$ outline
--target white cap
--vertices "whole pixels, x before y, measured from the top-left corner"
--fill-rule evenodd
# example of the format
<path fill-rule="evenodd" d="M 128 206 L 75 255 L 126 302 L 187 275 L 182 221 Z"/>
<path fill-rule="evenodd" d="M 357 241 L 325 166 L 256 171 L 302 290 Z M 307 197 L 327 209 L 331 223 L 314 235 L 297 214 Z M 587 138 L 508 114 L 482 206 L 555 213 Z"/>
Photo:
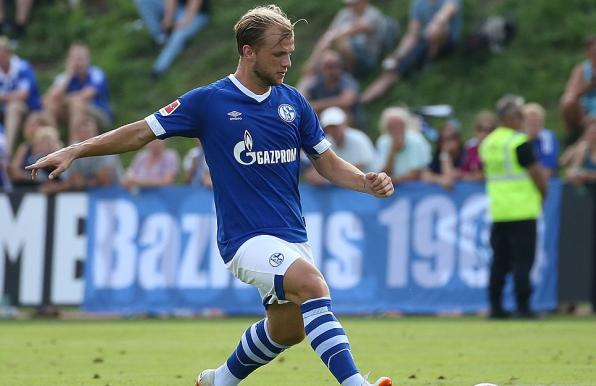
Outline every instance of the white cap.
<path fill-rule="evenodd" d="M 345 112 L 341 108 L 337 107 L 329 107 L 322 112 L 320 116 L 320 121 L 323 128 L 324 128 L 330 125 L 340 125 L 346 123 L 347 116 Z"/>

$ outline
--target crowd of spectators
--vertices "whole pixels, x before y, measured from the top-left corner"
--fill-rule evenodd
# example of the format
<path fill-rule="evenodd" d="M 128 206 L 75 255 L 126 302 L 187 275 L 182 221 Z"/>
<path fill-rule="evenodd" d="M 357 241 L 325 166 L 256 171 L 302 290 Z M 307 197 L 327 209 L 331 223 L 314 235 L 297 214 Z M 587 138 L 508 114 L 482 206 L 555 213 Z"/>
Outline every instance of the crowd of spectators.
<path fill-rule="evenodd" d="M 396 184 L 412 181 L 424 181 L 450 190 L 458 180 L 481 181 L 484 177 L 478 149 L 481 142 L 499 123 L 494 112 L 504 103 L 516 102 L 524 113 L 523 129 L 532 144 L 537 158 L 549 176 L 563 176 L 573 183 L 595 182 L 596 167 L 596 36 L 588 36 L 585 41 L 585 59 L 574 67 L 560 101 L 561 118 L 566 128 L 566 148 L 561 155 L 557 136 L 545 127 L 545 109 L 538 103 L 527 103 L 522 96 L 508 95 L 477 114 L 470 128 L 458 121 L 452 112 L 440 120 L 430 120 L 419 112 L 391 104 L 385 105 L 378 119 L 378 133 L 365 125 L 377 119 L 365 116 L 365 105 L 383 95 L 409 74 L 448 54 L 455 54 L 461 33 L 463 13 L 461 0 L 411 0 L 408 24 L 403 37 L 399 40 L 399 24 L 391 17 L 384 14 L 367 0 L 343 0 L 343 5 L 315 46 L 310 57 L 303 66 L 297 86 L 311 103 L 334 150 L 342 157 L 365 171 L 386 171 Z M 77 161 L 59 181 L 48 181 L 41 172 L 36 182 L 31 180 L 23 167 L 66 144 L 77 143 L 113 127 L 114 117 L 110 106 L 107 74 L 93 62 L 90 48 L 84 42 L 73 42 L 67 53 L 63 70 L 43 95 L 38 86 L 34 66 L 13 52 L 15 46 L 8 37 L 0 38 L 0 189 L 7 191 L 14 187 L 35 185 L 37 189 L 47 192 L 117 185 L 133 190 L 145 187 L 166 186 L 180 181 L 190 185 L 211 187 L 209 169 L 199 141 L 180 162 L 176 151 L 169 148 L 167 141 L 154 141 L 136 155 L 129 169 L 125 173 L 118 157 L 96 157 Z M 165 73 L 190 39 L 208 24 L 210 8 L 209 0 L 134 0 L 140 15 L 160 52 L 150 72 L 157 78 Z M 24 1 L 25 10 L 17 11 L 12 37 L 22 35 L 32 1 Z M 304 158 L 302 176 L 305 182 L 316 185 L 328 184 Z M 0 1 L 0 28 L 6 32 L 3 10 Z M 379 75 L 361 91 L 361 81 Z M 435 137 L 427 134 L 428 125 L 437 127 Z"/>

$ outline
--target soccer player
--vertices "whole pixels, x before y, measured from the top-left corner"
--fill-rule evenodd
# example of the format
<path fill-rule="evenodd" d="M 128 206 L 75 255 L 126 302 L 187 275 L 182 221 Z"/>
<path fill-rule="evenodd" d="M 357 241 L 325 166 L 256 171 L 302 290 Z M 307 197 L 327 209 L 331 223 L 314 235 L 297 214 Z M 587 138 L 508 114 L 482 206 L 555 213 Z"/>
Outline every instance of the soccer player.
<path fill-rule="evenodd" d="M 238 50 L 240 58 L 236 72 L 207 86 L 194 89 L 167 106 L 144 119 L 51 154 L 28 167 L 34 179 L 38 169 L 56 167 L 49 177 L 56 178 L 76 158 L 125 152 L 137 149 L 156 138 L 162 139 L 173 136 L 198 137 L 203 145 L 212 178 L 218 225 L 218 246 L 227 268 L 241 281 L 254 285 L 260 291 L 267 317 L 250 326 L 242 336 L 236 349 L 218 369 L 205 370 L 197 377 L 196 384 L 200 386 L 236 386 L 257 368 L 270 362 L 285 349 L 302 341 L 306 335 L 313 348 L 342 386 L 371 386 L 356 367 L 345 331 L 332 312 L 329 289 L 321 273 L 313 264 L 302 215 L 298 186 L 300 148 L 309 154 L 317 171 L 332 182 L 344 187 L 382 197 L 390 196 L 394 190 L 391 180 L 385 173 L 364 173 L 337 156 L 326 139 L 315 114 L 303 96 L 295 89 L 282 83 L 290 66 L 294 43 L 293 24 L 277 6 L 265 6 L 252 9 L 242 16 L 235 27 Z M 381 377 L 374 385 L 390 386 L 391 378 Z"/>

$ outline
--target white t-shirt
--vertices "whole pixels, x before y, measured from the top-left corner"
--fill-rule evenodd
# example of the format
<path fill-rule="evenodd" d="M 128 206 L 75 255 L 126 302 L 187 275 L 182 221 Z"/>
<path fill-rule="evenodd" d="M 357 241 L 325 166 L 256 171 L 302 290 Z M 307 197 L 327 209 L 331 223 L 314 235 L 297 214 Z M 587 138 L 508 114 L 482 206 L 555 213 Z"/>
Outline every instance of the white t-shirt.
<path fill-rule="evenodd" d="M 326 136 L 327 140 L 332 143 L 332 148 L 337 155 L 348 162 L 355 165 L 362 166 L 364 173 L 374 169 L 376 160 L 376 154 L 373 143 L 367 135 L 361 131 L 353 128 L 347 127 L 345 133 L 345 137 L 342 146 L 338 147 L 330 136 Z"/>
<path fill-rule="evenodd" d="M 412 130 L 406 130 L 405 135 L 405 140 L 403 146 L 394 158 L 393 173 L 392 177 L 400 177 L 405 175 L 414 170 L 421 169 L 427 166 L 430 162 L 432 158 L 430 145 L 420 132 Z M 376 168 L 380 170 L 384 167 L 390 154 L 392 144 L 392 140 L 389 134 L 382 134 L 377 141 L 377 147 L 379 163 Z"/>

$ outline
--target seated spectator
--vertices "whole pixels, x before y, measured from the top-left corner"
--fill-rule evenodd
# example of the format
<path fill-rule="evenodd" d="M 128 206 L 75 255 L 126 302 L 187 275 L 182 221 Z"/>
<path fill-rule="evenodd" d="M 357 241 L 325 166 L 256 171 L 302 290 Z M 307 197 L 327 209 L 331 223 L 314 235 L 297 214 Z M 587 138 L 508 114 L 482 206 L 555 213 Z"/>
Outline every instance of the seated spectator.
<path fill-rule="evenodd" d="M 434 60 L 451 52 L 457 43 L 461 29 L 462 19 L 462 5 L 460 0 L 411 0 L 410 7 L 410 19 L 406 33 L 398 45 L 397 49 L 382 62 L 382 74 L 368 86 L 362 96 L 362 103 L 368 103 L 383 95 L 395 82 L 411 73 L 413 70 L 421 68 L 429 61 Z"/>
<path fill-rule="evenodd" d="M 587 115 L 596 115 L 596 35 L 589 35 L 585 41 L 585 52 L 587 58 L 575 66 L 572 71 L 567 83 L 564 94 L 561 98 L 560 105 L 561 112 L 566 125 L 567 133 L 567 141 L 569 145 L 574 142 L 581 136 L 582 124 Z"/>
<path fill-rule="evenodd" d="M 184 183 L 195 186 L 203 186 L 208 188 L 212 188 L 212 183 L 208 165 L 207 165 L 203 149 L 199 141 L 197 139 L 197 146 L 188 151 L 183 160 Z"/>
<path fill-rule="evenodd" d="M 7 149 L 8 155 L 12 154 L 12 148 L 18 137 L 18 129 L 22 122 L 23 117 L 28 111 L 41 110 L 41 104 L 36 77 L 33 67 L 25 60 L 12 53 L 9 40 L 4 37 L 0 37 L 0 110 L 3 116 L 4 127 L 6 131 Z"/>
<path fill-rule="evenodd" d="M 49 126 L 38 128 L 34 135 L 31 144 L 31 154 L 25 161 L 27 165 L 31 165 L 43 157 L 62 148 L 63 144 L 60 140 L 58 131 L 56 128 Z M 59 182 L 62 178 L 62 175 L 53 180 L 49 180 L 49 175 L 54 168 L 48 168 L 39 170 L 36 179 L 31 182 L 40 186 L 40 190 L 44 190 L 51 185 Z"/>
<path fill-rule="evenodd" d="M 374 168 L 375 156 L 375 150 L 372 142 L 366 134 L 359 130 L 352 128 L 347 125 L 347 115 L 340 107 L 329 107 L 322 112 L 320 120 L 322 126 L 334 152 L 343 159 L 351 163 L 364 172 L 369 172 Z M 315 168 L 312 166 L 304 172 L 304 179 L 309 183 L 318 185 L 330 183 L 325 178 L 319 175 Z"/>
<path fill-rule="evenodd" d="M 349 73 L 343 70 L 343 66 L 341 56 L 335 51 L 327 50 L 322 55 L 320 71 L 318 71 L 310 84 L 305 87 L 304 94 L 317 114 L 330 107 L 336 106 L 350 113 L 351 117 L 350 121 L 357 127 L 362 129 L 364 124 L 364 116 L 362 107 L 358 99 L 359 86 L 355 78 Z"/>
<path fill-rule="evenodd" d="M 71 190 L 85 190 L 97 187 L 106 187 L 118 185 L 121 179 L 123 172 L 119 157 L 115 155 L 107 155 L 103 156 L 87 157 L 75 160 L 63 175 L 62 181 L 56 183 L 42 188 L 42 192 L 49 193 Z M 81 142 L 94 137 L 98 135 L 98 124 L 94 117 L 88 116 L 82 122 L 80 126 L 75 129 L 75 143 Z"/>
<path fill-rule="evenodd" d="M 419 180 L 423 169 L 428 165 L 431 160 L 431 148 L 429 144 L 422 134 L 418 131 L 411 115 L 407 110 L 397 107 L 391 107 L 384 110 L 381 116 L 380 123 L 380 128 L 381 134 L 377 141 L 377 149 L 380 165 L 377 169 L 384 172 L 391 177 L 394 184 L 410 181 Z"/>
<path fill-rule="evenodd" d="M 44 108 L 53 118 L 57 122 L 68 121 L 69 142 L 73 141 L 73 135 L 76 127 L 80 126 L 85 117 L 90 114 L 97 119 L 102 129 L 108 130 L 112 124 L 112 113 L 108 99 L 108 86 L 105 74 L 99 67 L 91 64 L 90 52 L 88 46 L 82 43 L 72 43 L 66 61 L 66 70 L 55 78 L 54 82 L 44 97 Z"/>
<path fill-rule="evenodd" d="M 21 39 L 25 34 L 26 27 L 28 22 L 30 13 L 34 0 L 17 0 L 13 1 L 15 14 L 14 19 L 14 23 L 12 23 L 6 18 L 5 7 L 5 0 L 0 0 L 0 34 L 9 35 L 14 39 L 17 40 Z"/>
<path fill-rule="evenodd" d="M 316 44 L 310 57 L 306 63 L 303 72 L 303 78 L 298 85 L 307 84 L 314 75 L 316 67 L 320 64 L 322 53 L 329 49 L 334 49 L 339 52 L 346 70 L 357 75 L 369 73 L 377 64 L 382 45 L 384 28 L 386 21 L 385 16 L 367 0 L 344 0 L 345 7 L 340 10 L 326 31 Z"/>
<path fill-rule="evenodd" d="M 204 28 L 209 19 L 209 0 L 188 0 L 184 1 L 172 0 L 135 0 L 138 11 L 144 21 L 156 44 L 163 47 L 152 68 L 152 76 L 156 79 L 167 71 L 175 59 L 183 49 L 188 40 Z"/>
<path fill-rule="evenodd" d="M 461 176 L 461 168 L 464 154 L 463 149 L 463 142 L 459 130 L 458 124 L 453 121 L 449 121 L 441 127 L 437 144 L 437 148 L 429 165 L 422 173 L 422 180 L 428 182 L 438 185 L 446 189 L 451 189 L 455 183 Z"/>
<path fill-rule="evenodd" d="M 50 116 L 40 111 L 32 111 L 27 117 L 23 125 L 23 133 L 24 141 L 18 146 L 10 163 L 8 169 L 9 175 L 14 184 L 19 185 L 23 184 L 28 185 L 34 183 L 31 178 L 31 174 L 25 170 L 25 167 L 30 164 L 33 154 L 33 139 L 39 128 L 46 127 L 54 127 L 54 123 Z"/>
<path fill-rule="evenodd" d="M 132 189 L 142 187 L 157 187 L 170 185 L 175 183 L 179 167 L 179 159 L 177 154 L 174 150 L 167 148 L 167 141 L 163 140 L 154 140 L 147 145 L 145 150 L 138 152 L 134 158 L 132 164 L 128 170 L 122 184 L 127 188 Z"/>
<path fill-rule="evenodd" d="M 596 117 L 587 117 L 585 123 L 585 145 L 582 152 L 576 152 L 575 156 L 567 173 L 567 179 L 571 182 L 577 184 L 596 183 Z"/>
<path fill-rule="evenodd" d="M 558 166 L 557 162 L 559 155 L 559 143 L 555 134 L 551 131 L 543 127 L 544 126 L 545 112 L 544 108 L 540 105 L 536 103 L 528 103 L 523 107 L 524 117 L 524 130 L 532 144 L 537 160 L 543 167 L 548 177 L 556 175 Z"/>
<path fill-rule="evenodd" d="M 480 181 L 484 179 L 482 162 L 479 153 L 479 147 L 484 138 L 497 127 L 497 117 L 493 112 L 486 110 L 477 113 L 474 122 L 474 130 L 475 136 L 466 142 L 464 149 L 464 153 L 461 168 L 461 176 L 462 180 L 473 181 Z"/>

